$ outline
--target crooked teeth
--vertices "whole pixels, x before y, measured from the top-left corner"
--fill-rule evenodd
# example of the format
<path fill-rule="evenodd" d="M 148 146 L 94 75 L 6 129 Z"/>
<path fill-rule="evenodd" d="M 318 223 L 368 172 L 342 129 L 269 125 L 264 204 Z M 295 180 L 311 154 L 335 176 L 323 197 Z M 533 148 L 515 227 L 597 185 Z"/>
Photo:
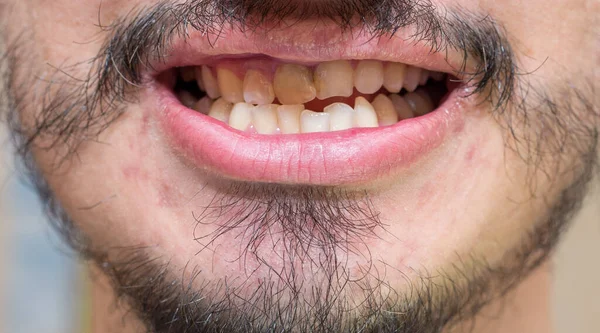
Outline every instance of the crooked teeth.
<path fill-rule="evenodd" d="M 398 122 L 398 115 L 393 104 L 392 100 L 383 94 L 378 94 L 380 95 L 376 96 L 372 103 L 373 108 L 374 108 L 377 115 L 378 121 L 380 126 L 385 126 L 392 125 Z"/>
<path fill-rule="evenodd" d="M 231 103 L 236 103 L 244 101 L 243 90 L 243 85 L 242 80 L 239 79 L 236 74 L 229 70 L 224 68 L 217 68 L 217 77 L 218 85 L 223 99 Z"/>
<path fill-rule="evenodd" d="M 309 69 L 304 66 L 293 64 L 285 64 L 278 67 L 274 76 L 274 90 L 277 98 L 281 104 L 303 104 L 312 100 L 316 97 L 316 89 L 313 81 L 313 77 Z"/>
<path fill-rule="evenodd" d="M 378 122 L 377 115 L 372 105 L 365 98 L 361 97 L 357 97 L 355 100 L 354 113 L 354 127 L 378 127 Z"/>
<path fill-rule="evenodd" d="M 329 128 L 330 131 L 336 131 L 348 129 L 352 128 L 354 124 L 354 109 L 348 105 L 343 103 L 334 103 L 324 108 L 323 112 L 329 114 L 330 127 Z"/>
<path fill-rule="evenodd" d="M 309 110 L 304 110 L 301 114 L 301 131 L 304 133 L 325 132 L 329 131 L 330 123 L 330 117 L 329 113 L 321 112 L 316 112 Z"/>
<path fill-rule="evenodd" d="M 353 92 L 353 70 L 351 64 L 347 61 L 340 60 L 322 63 L 317 66 L 314 72 L 314 82 L 316 89 L 316 97 L 321 100 L 336 96 L 350 97 Z"/>
<path fill-rule="evenodd" d="M 275 97 L 273 86 L 269 79 L 261 72 L 257 70 L 247 70 L 243 83 L 243 95 L 246 103 L 257 104 L 269 104 L 274 101 Z"/>
<path fill-rule="evenodd" d="M 277 112 L 279 123 L 279 127 L 282 134 L 291 134 L 300 133 L 300 120 L 301 114 L 304 109 L 304 105 L 300 104 L 298 105 L 281 105 L 277 108 Z"/>
<path fill-rule="evenodd" d="M 229 125 L 233 128 L 237 129 L 241 131 L 245 131 L 249 128 L 252 123 L 252 112 L 255 107 L 253 105 L 246 103 L 238 103 L 233 106 L 230 114 L 229 121 Z"/>
<path fill-rule="evenodd" d="M 365 94 L 369 94 L 374 93 L 381 89 L 384 80 L 384 76 L 383 65 L 380 61 L 368 60 L 361 60 L 358 64 L 355 70 L 354 75 L 354 85 L 359 92 Z"/>
<path fill-rule="evenodd" d="M 229 118 L 231 111 L 233 107 L 233 104 L 227 101 L 222 98 L 218 98 L 212 105 L 208 114 L 211 117 L 226 123 L 228 123 Z"/>

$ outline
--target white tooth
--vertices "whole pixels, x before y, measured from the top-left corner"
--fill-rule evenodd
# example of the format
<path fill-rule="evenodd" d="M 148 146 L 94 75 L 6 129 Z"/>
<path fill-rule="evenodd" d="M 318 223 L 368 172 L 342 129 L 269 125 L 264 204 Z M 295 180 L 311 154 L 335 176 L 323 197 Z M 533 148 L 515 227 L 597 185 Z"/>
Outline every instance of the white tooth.
<path fill-rule="evenodd" d="M 407 93 L 404 97 L 407 103 L 410 105 L 416 116 L 421 116 L 430 112 L 434 109 L 433 103 L 427 94 L 423 92 L 410 92 L 412 93 Z"/>
<path fill-rule="evenodd" d="M 275 97 L 273 86 L 269 79 L 261 72 L 257 70 L 248 70 L 245 75 L 243 86 L 243 91 L 244 99 L 247 103 L 256 104 L 268 104 L 272 103 Z"/>
<path fill-rule="evenodd" d="M 390 98 L 383 94 L 378 94 L 380 95 L 376 96 L 372 103 L 371 103 L 376 113 L 378 118 L 378 122 L 380 126 L 385 126 L 392 125 L 398 122 L 398 115 L 395 110 L 394 106 Z"/>
<path fill-rule="evenodd" d="M 316 97 L 322 100 L 330 97 L 339 96 L 348 97 L 352 95 L 353 91 L 353 70 L 350 62 L 343 60 L 338 61 L 324 62 L 317 66 L 314 72 L 314 81 L 316 89 Z"/>
<path fill-rule="evenodd" d="M 229 125 L 233 128 L 243 131 L 247 130 L 252 123 L 252 111 L 254 107 L 253 105 L 246 103 L 236 103 L 231 111 L 229 119 Z"/>
<path fill-rule="evenodd" d="M 406 65 L 401 63 L 390 62 L 386 64 L 384 72 L 384 81 L 383 85 L 387 91 L 393 93 L 397 93 L 401 91 L 403 85 L 406 68 Z"/>
<path fill-rule="evenodd" d="M 254 108 L 252 112 L 252 122 L 256 131 L 260 134 L 272 134 L 276 132 L 278 127 L 277 110 L 279 105 L 273 104 L 269 104 L 267 105 L 259 105 Z"/>
<path fill-rule="evenodd" d="M 330 125 L 329 114 L 322 112 L 314 112 L 310 110 L 304 110 L 301 114 L 301 132 L 303 133 L 324 132 L 328 132 Z"/>
<path fill-rule="evenodd" d="M 404 98 L 396 94 L 393 94 L 389 96 L 389 97 L 393 104 L 395 110 L 398 115 L 399 120 L 409 119 L 414 117 L 414 113 L 412 108 L 411 107 L 406 101 Z"/>
<path fill-rule="evenodd" d="M 300 133 L 300 114 L 304 109 L 304 105 L 300 104 L 298 105 L 282 105 L 278 106 L 277 110 L 279 127 L 282 134 L 291 134 Z"/>
<path fill-rule="evenodd" d="M 378 123 L 377 116 L 373 107 L 364 97 L 360 96 L 355 99 L 354 112 L 354 127 L 377 127 Z"/>
<path fill-rule="evenodd" d="M 243 82 L 238 77 L 235 73 L 225 68 L 217 68 L 217 78 L 218 84 L 222 97 L 226 100 L 232 103 L 238 103 L 244 101 L 243 92 Z"/>
<path fill-rule="evenodd" d="M 202 98 L 197 102 L 196 102 L 193 108 L 195 110 L 203 114 L 207 115 L 209 112 L 213 103 L 211 99 L 206 96 Z"/>
<path fill-rule="evenodd" d="M 218 98 L 212 105 L 208 114 L 209 116 L 221 121 L 228 123 L 230 113 L 233 107 L 233 104 L 224 100 L 223 98 Z"/>
<path fill-rule="evenodd" d="M 316 96 L 316 89 L 313 80 L 313 75 L 307 67 L 294 64 L 283 64 L 278 67 L 275 73 L 273 83 L 275 95 L 281 104 L 286 104 L 290 105 L 295 104 L 302 104 L 313 100 Z"/>
<path fill-rule="evenodd" d="M 380 61 L 370 60 L 363 60 L 359 62 L 354 73 L 354 85 L 359 92 L 365 94 L 369 94 L 377 92 L 383 86 L 384 76 L 383 65 Z"/>
<path fill-rule="evenodd" d="M 427 82 L 430 76 L 430 72 L 427 70 L 422 70 L 421 72 L 421 76 L 419 81 L 419 85 L 425 85 Z"/>
<path fill-rule="evenodd" d="M 408 66 L 405 73 L 404 84 L 404 88 L 408 91 L 412 92 L 413 91 L 418 87 L 421 76 L 421 69 L 417 67 L 412 66 Z"/>
<path fill-rule="evenodd" d="M 353 127 L 354 115 L 354 109 L 348 105 L 344 103 L 334 103 L 324 108 L 323 112 L 329 114 L 330 127 L 328 128 L 332 131 L 336 131 L 348 129 Z"/>
<path fill-rule="evenodd" d="M 177 96 L 181 103 L 183 105 L 189 108 L 193 108 L 194 104 L 198 101 L 197 100 L 189 91 L 184 90 L 177 92 Z"/>
<path fill-rule="evenodd" d="M 184 67 L 180 68 L 180 73 L 181 77 L 184 82 L 190 82 L 195 80 L 196 78 L 196 72 L 194 67 Z"/>
<path fill-rule="evenodd" d="M 211 99 L 215 99 L 220 97 L 221 95 L 218 85 L 217 81 L 212 73 L 212 70 L 207 66 L 202 66 L 200 75 L 196 75 L 198 82 L 199 87 L 204 87 L 204 90 Z"/>

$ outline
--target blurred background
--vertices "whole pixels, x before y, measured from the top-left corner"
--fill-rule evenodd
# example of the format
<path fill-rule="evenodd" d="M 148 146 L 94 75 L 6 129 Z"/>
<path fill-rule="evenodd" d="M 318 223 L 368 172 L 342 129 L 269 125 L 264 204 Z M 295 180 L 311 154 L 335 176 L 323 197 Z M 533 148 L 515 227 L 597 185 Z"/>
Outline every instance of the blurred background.
<path fill-rule="evenodd" d="M 45 220 L 40 206 L 31 188 L 23 183 L 14 168 L 8 142 L 2 135 L 0 126 L 0 333 L 85 333 L 84 314 L 86 306 L 84 271 L 77 261 L 76 257 L 54 234 Z M 565 238 L 555 258 L 555 282 L 554 299 L 555 325 L 557 333 L 596 333 L 600 332 L 600 249 L 600 197 L 596 188 L 595 193 L 588 197 L 585 208 Z"/>

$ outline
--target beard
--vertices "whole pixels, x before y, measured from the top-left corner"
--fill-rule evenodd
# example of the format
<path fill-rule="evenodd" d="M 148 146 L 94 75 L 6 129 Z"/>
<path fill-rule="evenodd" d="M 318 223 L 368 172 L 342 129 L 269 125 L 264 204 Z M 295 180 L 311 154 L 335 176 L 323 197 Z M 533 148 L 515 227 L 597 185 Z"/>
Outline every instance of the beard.
<path fill-rule="evenodd" d="M 526 221 L 534 226 L 492 262 L 475 252 L 458 257 L 452 265 L 431 271 L 400 272 L 407 277 L 402 288 L 393 287 L 386 279 L 385 269 L 398 269 L 370 255 L 368 242 L 387 234 L 387 226 L 370 198 L 371 192 L 334 187 L 269 184 L 230 181 L 216 182 L 217 195 L 194 217 L 198 226 L 211 226 L 211 231 L 193 236 L 199 245 L 198 253 L 210 252 L 210 246 L 225 235 L 238 241 L 239 246 L 231 250 L 244 273 L 212 279 L 203 278 L 204 267 L 198 266 L 190 259 L 186 265 L 177 265 L 168 255 L 159 255 L 148 246 L 106 247 L 79 230 L 40 172 L 33 155 L 37 142 L 52 142 L 51 146 L 41 148 L 65 150 L 70 157 L 80 141 L 97 136 L 123 113 L 130 81 L 137 85 L 139 65 L 121 62 L 127 59 L 145 59 L 145 54 L 131 58 L 129 50 L 103 50 L 98 57 L 98 63 L 108 63 L 106 55 L 119 55 L 115 67 L 92 68 L 86 82 L 50 80 L 58 89 L 49 89 L 43 94 L 41 115 L 34 124 L 23 124 L 18 116 L 28 107 L 26 86 L 9 73 L 27 68 L 27 58 L 18 56 L 26 45 L 9 44 L 4 61 L 7 81 L 4 85 L 4 107 L 23 168 L 37 189 L 53 225 L 67 242 L 111 279 L 114 291 L 151 332 L 439 332 L 472 319 L 489 303 L 505 295 L 547 259 L 582 202 L 596 166 L 597 134 L 596 118 L 597 112 L 583 84 L 550 90 L 516 81 L 510 55 L 495 51 L 501 47 L 506 53 L 511 49 L 500 39 L 495 39 L 488 27 L 424 35 L 468 38 L 475 50 L 468 51 L 489 61 L 473 81 L 475 93 L 489 93 L 491 111 L 506 131 L 506 149 L 517 153 L 533 175 L 544 174 L 561 181 L 567 176 L 559 170 L 569 170 L 570 178 L 535 221 Z M 129 43 L 127 29 L 138 31 L 133 24 L 116 28 L 111 48 L 142 44 L 141 50 L 148 49 L 151 44 L 162 45 L 163 41 L 145 39 L 140 43 Z M 253 272 L 259 269 L 266 272 L 258 284 L 249 282 Z M 431 27 L 448 27 L 431 14 Z M 177 30 L 145 26 L 149 32 Z M 100 112 L 77 113 L 78 108 Z M 509 87 L 497 92 L 488 87 Z M 349 260 L 353 260 L 354 272 L 350 272 Z M 456 26 L 467 29 L 467 22 Z M 191 18 L 180 22 L 195 22 Z M 98 76 L 99 82 L 89 81 Z"/>

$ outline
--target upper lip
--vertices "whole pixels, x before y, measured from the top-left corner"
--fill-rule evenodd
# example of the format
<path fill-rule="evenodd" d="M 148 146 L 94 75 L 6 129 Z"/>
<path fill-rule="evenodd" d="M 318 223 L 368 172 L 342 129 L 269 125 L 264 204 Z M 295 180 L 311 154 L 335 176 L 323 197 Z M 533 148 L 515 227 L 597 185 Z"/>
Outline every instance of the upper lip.
<path fill-rule="evenodd" d="M 250 181 L 328 185 L 365 184 L 405 168 L 440 145 L 448 134 L 460 128 L 464 120 L 463 104 L 456 91 L 434 112 L 425 116 L 403 121 L 391 127 L 372 129 L 355 129 L 342 132 L 318 133 L 306 135 L 286 135 L 260 136 L 240 132 L 181 105 L 170 90 L 155 80 L 145 99 L 161 125 L 163 133 L 175 149 L 199 168 L 225 177 Z M 432 52 L 431 46 L 415 42 L 402 36 L 373 38 L 334 33 L 325 28 L 320 30 L 308 30 L 299 23 L 290 28 L 272 31 L 267 34 L 248 34 L 233 30 L 223 31 L 215 41 L 199 32 L 191 32 L 184 38 L 177 38 L 172 41 L 165 57 L 150 66 L 154 75 L 174 67 L 201 65 L 216 57 L 260 54 L 287 61 L 311 63 L 342 59 L 370 59 L 400 62 L 440 72 L 455 73 L 463 64 L 460 55 L 450 52 Z"/>

